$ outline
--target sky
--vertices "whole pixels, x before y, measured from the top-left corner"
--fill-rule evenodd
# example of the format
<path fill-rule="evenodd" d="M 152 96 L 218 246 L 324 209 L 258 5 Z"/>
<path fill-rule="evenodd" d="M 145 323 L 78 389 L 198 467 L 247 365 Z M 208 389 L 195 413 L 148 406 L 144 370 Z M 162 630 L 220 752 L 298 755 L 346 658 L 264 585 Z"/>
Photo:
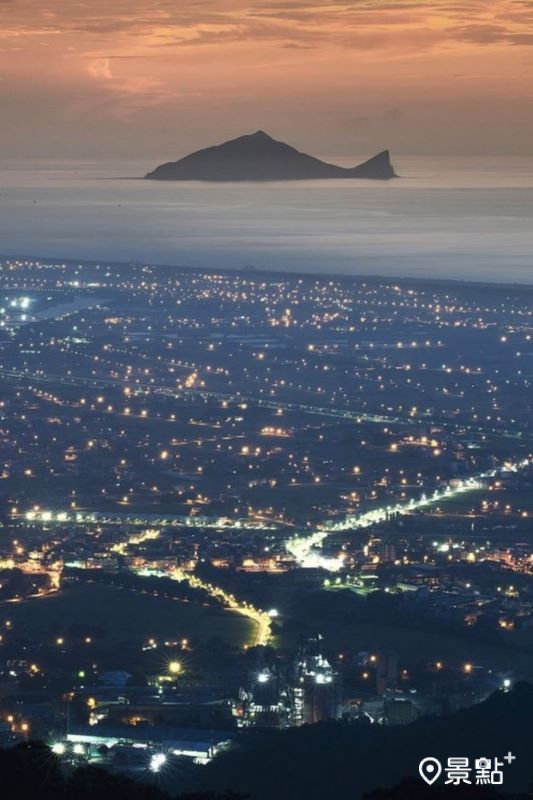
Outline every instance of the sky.
<path fill-rule="evenodd" d="M 410 155 L 533 155 L 533 0 L 359 0 L 332 2 L 313 0 L 0 0 L 0 158 L 116 159 L 121 158 L 175 158 L 200 147 L 260 129 L 318 156 L 345 159 L 389 148 L 395 153 Z"/>

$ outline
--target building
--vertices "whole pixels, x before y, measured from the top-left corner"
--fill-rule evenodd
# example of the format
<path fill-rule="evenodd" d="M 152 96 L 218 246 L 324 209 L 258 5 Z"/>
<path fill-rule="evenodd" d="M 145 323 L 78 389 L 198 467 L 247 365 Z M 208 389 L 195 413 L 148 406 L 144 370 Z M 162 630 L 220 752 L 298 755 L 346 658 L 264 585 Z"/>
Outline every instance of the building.
<path fill-rule="evenodd" d="M 395 690 L 397 687 L 398 667 L 396 654 L 392 653 L 379 653 L 376 658 L 376 690 L 378 695 L 382 695 L 388 690 Z"/>
<path fill-rule="evenodd" d="M 253 677 L 246 689 L 241 689 L 239 695 L 239 703 L 234 706 L 234 711 L 239 727 L 258 727 L 281 728 L 289 726 L 291 722 L 291 696 L 285 680 L 277 669 L 265 668 L 258 671 Z"/>
<path fill-rule="evenodd" d="M 385 725 L 390 726 L 404 725 L 409 724 L 418 719 L 419 715 L 418 709 L 409 699 L 403 698 L 387 698 L 384 702 L 384 721 Z"/>
<path fill-rule="evenodd" d="M 135 726 L 113 727 L 99 725 L 73 727 L 66 737 L 67 742 L 85 747 L 89 750 L 97 750 L 103 746 L 109 748 L 132 747 L 159 751 L 163 750 L 172 755 L 190 758 L 199 763 L 208 763 L 219 751 L 227 746 L 236 734 L 232 732 L 213 731 L 159 726 Z"/>
<path fill-rule="evenodd" d="M 293 725 L 309 724 L 328 719 L 339 719 L 342 711 L 342 701 L 341 680 L 339 675 L 332 667 L 329 662 L 322 654 L 322 638 L 319 634 L 303 640 L 294 668 L 294 678 L 292 686 L 292 709 L 291 720 Z"/>

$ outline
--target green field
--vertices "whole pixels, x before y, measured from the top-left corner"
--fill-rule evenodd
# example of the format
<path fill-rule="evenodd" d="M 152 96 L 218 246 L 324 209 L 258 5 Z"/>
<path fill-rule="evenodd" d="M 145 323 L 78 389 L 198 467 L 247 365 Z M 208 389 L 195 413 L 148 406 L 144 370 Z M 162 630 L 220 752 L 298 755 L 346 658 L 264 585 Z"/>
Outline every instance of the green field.
<path fill-rule="evenodd" d="M 467 662 L 498 671 L 513 671 L 524 677 L 533 678 L 533 636 L 508 634 L 511 647 L 505 646 L 504 639 L 501 645 L 484 643 L 439 631 L 437 626 L 433 632 L 380 623 L 358 622 L 353 624 L 315 619 L 315 628 L 324 634 L 326 647 L 338 652 L 395 652 L 401 663 L 408 666 L 423 663 L 432 663 L 442 661 L 451 667 L 459 668 Z M 294 647 L 297 641 L 295 635 L 286 635 L 282 633 L 277 641 L 279 647 Z M 510 642 L 529 650 L 515 649 Z"/>
<path fill-rule="evenodd" d="M 356 641 L 363 651 L 383 650 L 397 652 L 401 660 L 408 663 L 443 661 L 451 666 L 459 667 L 468 662 L 496 670 L 515 671 L 529 676 L 533 676 L 533 652 L 526 652 L 502 645 L 484 643 L 448 633 L 439 631 L 438 625 L 432 632 L 394 626 L 359 623 L 350 630 L 335 631 L 334 638 L 339 642 Z"/>
<path fill-rule="evenodd" d="M 326 649 L 334 653 L 354 654 L 358 652 L 389 652 L 397 654 L 400 662 L 407 667 L 441 661 L 450 667 L 459 668 L 468 662 L 496 671 L 513 672 L 525 678 L 533 679 L 533 629 L 497 633 L 492 641 L 485 641 L 469 629 L 462 632 L 456 631 L 428 622 L 418 627 L 400 622 L 391 622 L 378 618 L 373 619 L 362 607 L 359 614 L 349 619 L 336 609 L 328 608 L 316 597 L 294 608 L 294 614 L 298 622 L 285 630 L 281 630 L 275 641 L 277 646 L 283 649 L 297 647 L 300 636 L 318 632 L 323 635 Z"/>
<path fill-rule="evenodd" d="M 256 626 L 253 622 L 240 616 L 234 612 L 193 603 L 152 596 L 98 584 L 88 584 L 70 587 L 57 593 L 40 598 L 34 598 L 18 603 L 5 603 L 0 606 L 0 625 L 10 619 L 14 628 L 46 641 L 64 633 L 72 625 L 85 625 L 100 629 L 104 632 L 106 642 L 143 642 L 152 637 L 160 639 L 178 639 L 187 638 L 201 643 L 216 637 L 231 645 L 240 646 L 253 643 Z"/>
<path fill-rule="evenodd" d="M 440 507 L 444 514 L 469 514 L 473 509 L 478 516 L 481 512 L 481 504 L 484 499 L 491 503 L 497 500 L 504 519 L 511 519 L 503 514 L 504 509 L 507 504 L 511 506 L 514 514 L 524 511 L 532 512 L 533 508 L 533 499 L 530 492 L 526 489 L 505 488 L 492 493 L 486 489 L 472 490 L 465 494 L 439 500 L 434 507 Z"/>

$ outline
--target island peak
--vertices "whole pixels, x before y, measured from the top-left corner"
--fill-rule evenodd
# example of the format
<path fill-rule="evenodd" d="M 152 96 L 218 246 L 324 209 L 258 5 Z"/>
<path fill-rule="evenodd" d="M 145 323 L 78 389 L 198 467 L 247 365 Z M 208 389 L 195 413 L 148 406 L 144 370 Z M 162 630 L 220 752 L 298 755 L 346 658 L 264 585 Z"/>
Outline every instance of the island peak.
<path fill-rule="evenodd" d="M 177 161 L 163 164 L 146 175 L 146 179 L 163 180 L 190 180 L 235 182 L 242 181 L 275 181 L 338 178 L 360 178 L 378 180 L 386 180 L 396 177 L 390 158 L 390 150 L 384 150 L 363 163 L 350 168 L 328 163 L 299 151 L 290 145 L 275 139 L 261 129 L 219 144 L 196 151 Z"/>

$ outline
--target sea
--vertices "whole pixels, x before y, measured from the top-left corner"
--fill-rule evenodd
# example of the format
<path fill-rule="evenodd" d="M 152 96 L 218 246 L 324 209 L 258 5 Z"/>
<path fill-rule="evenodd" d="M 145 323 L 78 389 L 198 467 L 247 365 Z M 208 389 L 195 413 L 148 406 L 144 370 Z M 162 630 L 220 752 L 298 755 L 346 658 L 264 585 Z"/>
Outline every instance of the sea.
<path fill-rule="evenodd" d="M 222 270 L 251 268 L 284 272 L 434 278 L 533 285 L 533 158 L 467 157 L 424 158 L 400 157 L 392 159 L 400 178 L 389 182 L 354 180 L 254 183 L 153 182 L 141 177 L 163 159 L 116 162 L 0 161 L 0 256 L 133 262 Z"/>

